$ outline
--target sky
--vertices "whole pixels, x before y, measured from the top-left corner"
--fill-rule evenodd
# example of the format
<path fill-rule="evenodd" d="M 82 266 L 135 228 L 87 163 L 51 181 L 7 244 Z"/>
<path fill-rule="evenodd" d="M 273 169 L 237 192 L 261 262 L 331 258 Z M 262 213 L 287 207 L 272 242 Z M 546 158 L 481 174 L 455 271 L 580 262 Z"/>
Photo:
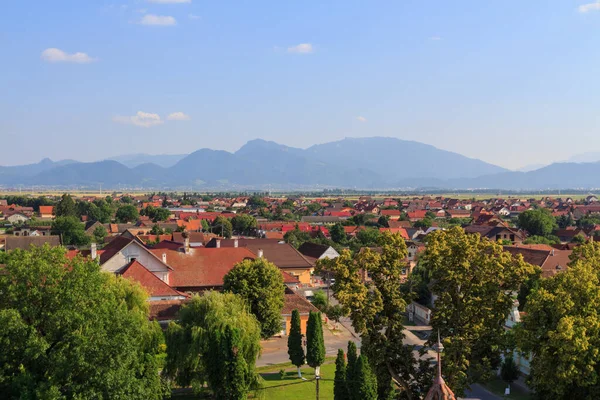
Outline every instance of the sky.
<path fill-rule="evenodd" d="M 128 153 L 179 154 L 205 148 L 235 151 L 249 140 L 259 138 L 301 148 L 347 137 L 385 136 L 415 140 L 512 169 L 566 159 L 572 155 L 600 149 L 600 3 L 590 0 L 425 1 L 421 0 L 366 1 L 342 0 L 314 1 L 101 0 L 3 1 L 0 33 L 0 165 L 26 164 L 46 158 L 91 161 Z"/>

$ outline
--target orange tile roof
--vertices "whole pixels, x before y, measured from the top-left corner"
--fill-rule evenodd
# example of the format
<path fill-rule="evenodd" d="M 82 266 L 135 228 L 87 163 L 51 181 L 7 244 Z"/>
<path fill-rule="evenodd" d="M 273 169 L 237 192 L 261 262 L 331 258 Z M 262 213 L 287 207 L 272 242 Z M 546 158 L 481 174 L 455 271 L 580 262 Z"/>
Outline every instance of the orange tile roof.
<path fill-rule="evenodd" d="M 39 209 L 40 214 L 53 214 L 54 208 L 54 206 L 40 206 Z"/>

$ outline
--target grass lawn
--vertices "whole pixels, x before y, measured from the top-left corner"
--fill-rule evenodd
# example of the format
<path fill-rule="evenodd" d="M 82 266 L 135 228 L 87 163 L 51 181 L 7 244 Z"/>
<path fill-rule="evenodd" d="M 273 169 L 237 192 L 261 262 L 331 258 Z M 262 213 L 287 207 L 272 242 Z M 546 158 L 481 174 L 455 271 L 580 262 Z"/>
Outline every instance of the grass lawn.
<path fill-rule="evenodd" d="M 304 399 L 316 398 L 316 383 L 314 380 L 314 369 L 308 366 L 305 366 L 301 369 L 303 377 L 309 381 L 304 381 L 298 378 L 296 367 L 289 364 L 283 364 L 285 365 L 266 368 L 260 372 L 264 380 L 263 398 L 271 400 Z M 335 364 L 327 360 L 325 364 L 321 366 L 320 399 L 333 399 L 333 382 L 335 371 Z M 279 370 L 283 369 L 287 372 L 282 380 L 280 377 Z"/>
<path fill-rule="evenodd" d="M 269 400 L 306 399 L 316 398 L 316 385 L 314 373 L 314 369 L 306 365 L 301 369 L 303 377 L 307 379 L 307 382 L 298 378 L 296 367 L 289 363 L 275 365 L 257 368 L 257 370 L 263 378 L 263 389 L 258 393 L 250 394 L 250 398 L 260 398 Z M 324 400 L 333 399 L 333 382 L 335 371 L 334 357 L 328 357 L 325 362 L 321 367 L 320 395 L 319 398 Z M 211 397 L 203 396 L 197 396 L 190 393 L 182 393 L 178 394 L 173 394 L 172 399 L 181 400 L 191 400 L 208 399 Z M 285 370 L 285 375 L 282 380 L 279 373 L 281 369 Z"/>
<path fill-rule="evenodd" d="M 534 398 L 530 394 L 523 391 L 517 386 L 513 384 L 511 386 L 511 395 L 507 396 L 504 396 L 504 391 L 507 386 L 506 382 L 502 381 L 500 378 L 496 377 L 482 385 L 487 389 L 495 394 L 507 399 L 516 400 L 530 400 Z"/>

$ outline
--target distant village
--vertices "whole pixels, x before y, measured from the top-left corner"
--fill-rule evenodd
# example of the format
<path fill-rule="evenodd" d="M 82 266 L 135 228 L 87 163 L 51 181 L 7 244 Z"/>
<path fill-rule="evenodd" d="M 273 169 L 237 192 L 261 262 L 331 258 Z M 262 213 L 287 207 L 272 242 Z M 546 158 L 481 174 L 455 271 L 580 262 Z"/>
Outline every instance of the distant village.
<path fill-rule="evenodd" d="M 385 232 L 402 236 L 407 246 L 406 268 L 402 272 L 406 282 L 426 247 L 428 234 L 458 225 L 467 233 L 480 236 L 501 244 L 506 252 L 540 268 L 542 277 L 550 277 L 567 270 L 573 248 L 586 242 L 600 240 L 600 201 L 593 195 L 576 199 L 568 197 L 463 199 L 438 196 L 403 198 L 361 196 L 352 198 L 320 198 L 299 196 L 273 197 L 263 194 L 229 195 L 154 193 L 146 195 L 113 194 L 105 197 L 49 196 L 5 196 L 0 199 L 0 253 L 37 246 L 66 246 L 69 259 L 80 256 L 96 260 L 102 269 L 139 282 L 149 293 L 150 318 L 165 326 L 176 317 L 179 310 L 193 295 L 223 288 L 223 278 L 235 265 L 245 260 L 266 259 L 278 267 L 286 287 L 282 319 L 281 336 L 289 333 L 292 310 L 299 310 L 303 334 L 310 314 L 316 307 L 310 302 L 314 289 L 330 287 L 334 282 L 330 275 L 314 273 L 317 260 L 338 258 L 345 248 L 356 254 L 367 248 L 377 250 L 378 237 Z M 409 304 L 406 312 L 410 319 L 425 324 L 430 323 L 432 298 L 423 297 Z M 508 330 L 520 321 L 521 310 L 517 299 L 505 325 Z M 522 374 L 529 374 L 529 360 L 516 354 L 516 361 Z M 367 282 L 370 278 L 365 272 L 361 278 Z"/>

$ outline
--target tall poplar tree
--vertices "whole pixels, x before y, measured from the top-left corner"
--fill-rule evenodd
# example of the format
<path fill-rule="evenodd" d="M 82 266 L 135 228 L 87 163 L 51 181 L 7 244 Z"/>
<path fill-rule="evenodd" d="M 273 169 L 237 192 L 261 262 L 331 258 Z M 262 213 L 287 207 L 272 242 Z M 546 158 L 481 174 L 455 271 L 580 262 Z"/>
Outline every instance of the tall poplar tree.
<path fill-rule="evenodd" d="M 321 312 L 310 312 L 307 327 L 307 350 L 306 359 L 308 364 L 315 369 L 315 376 L 320 376 L 320 367 L 325 359 L 325 350 L 322 326 Z"/>
<path fill-rule="evenodd" d="M 346 362 L 344 353 L 343 349 L 338 349 L 338 352 L 336 360 L 336 365 L 334 381 L 334 400 L 350 400 L 348 388 L 346 381 Z"/>
<path fill-rule="evenodd" d="M 348 389 L 350 395 L 354 392 L 354 373 L 357 360 L 358 357 L 357 352 L 357 348 L 356 344 L 352 341 L 348 341 L 347 354 L 346 380 L 346 382 Z"/>
<path fill-rule="evenodd" d="M 302 346 L 302 339 L 300 315 L 297 309 L 292 310 L 291 326 L 288 338 L 288 352 L 289 358 L 293 365 L 297 366 L 298 373 L 298 377 L 302 378 L 301 372 L 300 368 L 304 365 L 305 361 L 305 357 L 304 350 Z"/>
<path fill-rule="evenodd" d="M 354 398 L 358 400 L 377 400 L 378 396 L 377 387 L 377 380 L 370 367 L 367 357 L 361 354 L 358 358 L 355 368 L 354 376 L 356 381 L 355 383 Z"/>

